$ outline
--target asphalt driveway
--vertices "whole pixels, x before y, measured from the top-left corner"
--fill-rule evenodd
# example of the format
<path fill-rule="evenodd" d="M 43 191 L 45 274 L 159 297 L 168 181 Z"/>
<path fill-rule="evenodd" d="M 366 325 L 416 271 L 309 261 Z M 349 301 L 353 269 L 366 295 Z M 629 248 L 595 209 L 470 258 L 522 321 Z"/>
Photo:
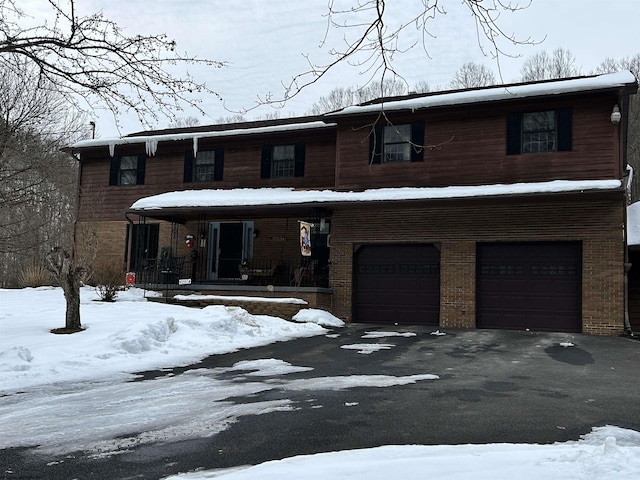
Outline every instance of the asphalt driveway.
<path fill-rule="evenodd" d="M 493 330 L 447 330 L 445 335 L 433 335 L 433 328 L 414 326 L 392 327 L 354 324 L 326 335 L 209 357 L 195 366 L 145 373 L 139 382 L 204 368 L 216 373 L 239 362 L 273 358 L 312 370 L 287 374 L 288 381 L 308 382 L 308 388 L 278 388 L 227 400 L 239 404 L 286 399 L 292 408 L 258 415 L 240 416 L 234 424 L 209 438 L 143 446 L 103 458 L 89 457 L 80 452 L 60 458 L 33 455 L 27 448 L 1 451 L 4 478 L 89 478 L 93 479 L 158 478 L 199 468 L 211 469 L 250 464 L 302 454 L 394 444 L 447 444 L 504 442 L 545 443 L 575 440 L 595 427 L 610 424 L 640 431 L 640 341 L 625 338 Z M 349 378 L 404 377 L 434 373 L 438 378 L 403 385 L 333 388 L 329 385 Z M 248 381 L 242 371 L 227 373 L 219 374 L 235 382 Z M 400 333 L 413 336 L 385 336 Z"/>

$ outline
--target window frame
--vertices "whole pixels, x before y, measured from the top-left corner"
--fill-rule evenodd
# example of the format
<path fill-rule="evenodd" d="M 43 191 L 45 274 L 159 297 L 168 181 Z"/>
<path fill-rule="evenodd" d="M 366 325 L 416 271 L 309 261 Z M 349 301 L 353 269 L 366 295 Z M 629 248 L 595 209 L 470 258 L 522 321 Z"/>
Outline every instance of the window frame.
<path fill-rule="evenodd" d="M 209 148 L 200 150 L 194 155 L 194 151 L 190 149 L 185 152 L 184 166 L 183 183 L 209 183 L 223 180 L 224 164 L 224 148 Z M 202 152 L 213 152 L 214 161 L 213 162 L 213 176 L 203 180 L 198 180 L 197 169 L 197 155 Z"/>
<path fill-rule="evenodd" d="M 276 145 L 272 146 L 271 161 L 271 167 L 270 178 L 290 178 L 295 177 L 295 144 L 286 144 L 284 145 Z"/>
<path fill-rule="evenodd" d="M 263 145 L 261 159 L 261 179 L 287 179 L 299 177 L 303 177 L 304 175 L 306 152 L 306 148 L 305 143 L 281 143 L 275 144 Z M 288 148 L 293 147 L 293 170 L 287 167 L 287 171 L 292 172 L 292 175 L 282 176 L 284 175 L 274 175 L 278 173 L 278 163 L 285 162 L 290 162 L 291 158 L 283 159 L 279 159 L 275 158 L 276 150 L 282 147 Z"/>
<path fill-rule="evenodd" d="M 215 180 L 215 167 L 216 159 L 215 150 L 199 150 L 194 158 L 193 165 L 193 183 L 203 183 L 210 182 Z"/>
<path fill-rule="evenodd" d="M 531 111 L 515 112 L 507 114 L 507 155 L 530 155 L 554 153 L 573 150 L 572 139 L 573 135 L 572 114 L 572 108 L 558 108 Z M 554 126 L 554 149 L 525 151 L 525 134 L 532 134 L 550 132 L 552 129 L 544 129 L 525 131 L 525 116 L 535 114 L 546 113 L 553 112 Z"/>
<path fill-rule="evenodd" d="M 109 185 L 112 186 L 128 186 L 143 185 L 145 180 L 146 160 L 146 155 L 141 154 L 139 155 L 122 155 L 112 157 L 110 166 Z M 127 159 L 135 159 L 135 169 L 134 167 L 123 169 L 122 166 L 122 162 Z M 130 174 L 135 172 L 135 182 L 127 182 L 123 181 L 123 174 Z"/>
<path fill-rule="evenodd" d="M 403 164 L 423 161 L 424 157 L 424 153 L 425 123 L 421 122 L 404 123 L 398 124 L 376 125 L 370 135 L 369 159 L 371 164 Z M 387 145 L 392 146 L 402 145 L 409 149 L 406 158 L 399 160 L 390 159 L 391 152 L 387 152 Z M 394 132 L 402 138 L 403 134 L 399 131 L 405 127 L 409 128 L 410 138 L 407 138 L 407 132 L 404 133 L 406 141 L 397 141 L 397 139 L 392 139 L 395 141 L 386 141 L 385 136 L 385 132 Z"/>
<path fill-rule="evenodd" d="M 121 157 L 120 158 L 118 168 L 118 185 L 137 185 L 138 160 L 138 156 L 134 155 L 126 155 Z M 128 168 L 124 168 L 125 161 L 131 161 L 133 165 Z"/>

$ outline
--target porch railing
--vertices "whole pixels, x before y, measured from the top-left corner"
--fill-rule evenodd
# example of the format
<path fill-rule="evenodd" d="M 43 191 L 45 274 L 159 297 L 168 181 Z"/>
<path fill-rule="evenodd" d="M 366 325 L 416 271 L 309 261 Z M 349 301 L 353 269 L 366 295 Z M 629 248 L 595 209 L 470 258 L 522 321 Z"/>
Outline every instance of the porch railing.
<path fill-rule="evenodd" d="M 224 278 L 208 279 L 206 272 L 198 262 L 192 262 L 189 257 L 171 257 L 155 260 L 148 260 L 135 269 L 136 283 L 149 287 L 156 286 L 165 287 L 182 283 L 201 284 L 250 285 L 265 285 L 300 287 L 328 287 L 328 266 L 321 266 L 317 260 L 304 258 L 299 261 L 276 259 L 256 259 L 238 264 L 237 272 L 232 276 Z"/>

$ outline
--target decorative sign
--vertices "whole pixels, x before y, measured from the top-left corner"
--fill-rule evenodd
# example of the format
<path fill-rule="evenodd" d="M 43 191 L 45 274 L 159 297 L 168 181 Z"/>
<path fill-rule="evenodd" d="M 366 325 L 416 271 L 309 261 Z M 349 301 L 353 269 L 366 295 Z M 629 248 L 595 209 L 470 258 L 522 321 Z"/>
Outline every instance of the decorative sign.
<path fill-rule="evenodd" d="M 126 284 L 129 285 L 135 285 L 135 280 L 136 276 L 134 272 L 127 272 L 126 275 Z"/>
<path fill-rule="evenodd" d="M 179 279 L 178 281 L 179 285 L 190 285 L 191 283 L 191 279 L 189 278 L 185 278 L 183 279 Z"/>
<path fill-rule="evenodd" d="M 311 256 L 311 224 L 307 222 L 301 221 L 299 222 L 300 228 L 300 240 L 301 256 Z"/>

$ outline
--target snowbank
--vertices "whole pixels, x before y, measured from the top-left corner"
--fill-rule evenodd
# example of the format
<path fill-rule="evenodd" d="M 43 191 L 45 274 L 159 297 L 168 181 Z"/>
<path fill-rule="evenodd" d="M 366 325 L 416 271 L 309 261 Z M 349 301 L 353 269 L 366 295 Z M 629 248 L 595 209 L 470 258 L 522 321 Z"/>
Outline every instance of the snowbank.
<path fill-rule="evenodd" d="M 0 290 L 0 330 L 0 375 L 2 379 L 0 394 L 18 391 L 31 386 L 68 381 L 127 379 L 135 372 L 166 367 L 182 366 L 197 362 L 207 356 L 270 343 L 326 333 L 318 323 L 296 323 L 273 317 L 252 315 L 240 307 L 211 306 L 199 309 L 145 301 L 142 290 L 134 289 L 119 294 L 116 303 L 98 302 L 96 293 L 88 287 L 82 290 L 81 317 L 85 331 L 71 335 L 52 335 L 50 329 L 64 326 L 65 303 L 61 289 L 46 287 L 36 289 Z"/>

